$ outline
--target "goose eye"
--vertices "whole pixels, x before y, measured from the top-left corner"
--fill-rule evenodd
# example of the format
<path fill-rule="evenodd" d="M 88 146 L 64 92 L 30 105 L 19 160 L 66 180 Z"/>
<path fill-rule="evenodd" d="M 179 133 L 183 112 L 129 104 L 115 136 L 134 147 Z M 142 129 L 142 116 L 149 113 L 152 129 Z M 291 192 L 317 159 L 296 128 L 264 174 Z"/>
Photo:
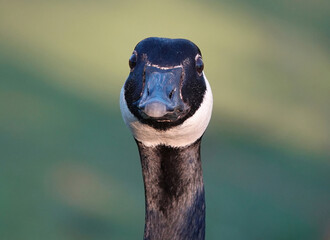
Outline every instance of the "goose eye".
<path fill-rule="evenodd" d="M 133 53 L 129 59 L 129 65 L 132 70 L 136 65 L 137 61 L 137 56 L 136 52 L 133 52 Z"/>
<path fill-rule="evenodd" d="M 204 68 L 204 64 L 202 58 L 199 56 L 196 61 L 196 69 L 199 74 L 201 74 Z"/>

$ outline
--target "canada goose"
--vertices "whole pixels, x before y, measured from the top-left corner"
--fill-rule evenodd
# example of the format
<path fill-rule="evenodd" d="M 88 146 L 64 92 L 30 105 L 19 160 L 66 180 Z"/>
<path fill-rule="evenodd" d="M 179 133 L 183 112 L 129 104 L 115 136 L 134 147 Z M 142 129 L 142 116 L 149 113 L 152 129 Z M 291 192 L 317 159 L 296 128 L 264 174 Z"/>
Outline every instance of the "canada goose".
<path fill-rule="evenodd" d="M 120 104 L 123 119 L 132 132 L 138 146 L 142 168 L 145 192 L 145 222 L 144 239 L 151 240 L 170 240 L 205 239 L 205 212 L 204 189 L 200 156 L 200 148 L 202 135 L 206 129 L 211 117 L 213 101 L 211 89 L 203 71 L 204 66 L 200 50 L 195 44 L 188 40 L 183 39 L 147 38 L 138 43 L 129 59 L 130 73 L 121 91 Z"/>

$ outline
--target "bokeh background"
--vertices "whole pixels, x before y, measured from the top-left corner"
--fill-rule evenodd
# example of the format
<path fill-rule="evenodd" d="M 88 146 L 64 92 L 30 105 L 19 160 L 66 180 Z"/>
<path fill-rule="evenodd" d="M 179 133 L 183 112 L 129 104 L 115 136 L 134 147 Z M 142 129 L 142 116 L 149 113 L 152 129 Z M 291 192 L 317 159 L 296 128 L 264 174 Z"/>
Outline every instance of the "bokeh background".
<path fill-rule="evenodd" d="M 10 1 L 0 0 L 0 240 L 69 240 L 142 239 L 144 224 L 144 192 L 137 148 L 130 133 L 122 121 L 119 106 L 119 92 L 129 72 L 128 60 L 135 45 L 145 37 L 154 36 L 190 39 L 199 46 L 203 54 L 206 74 L 214 92 L 214 114 L 203 141 L 202 153 L 207 205 L 207 240 L 330 240 L 330 234 L 330 57 L 330 1 L 257 0 L 157 1 L 77 1 L 73 0 L 47 1 Z"/>

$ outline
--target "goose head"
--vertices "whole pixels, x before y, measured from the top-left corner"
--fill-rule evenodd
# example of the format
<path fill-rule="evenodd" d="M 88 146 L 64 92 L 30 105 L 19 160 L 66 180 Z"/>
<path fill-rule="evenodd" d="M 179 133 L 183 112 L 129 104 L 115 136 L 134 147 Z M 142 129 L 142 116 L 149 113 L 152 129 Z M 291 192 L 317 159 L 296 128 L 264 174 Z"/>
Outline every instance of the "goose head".
<path fill-rule="evenodd" d="M 120 101 L 122 114 L 125 122 L 132 132 L 135 139 L 147 146 L 155 146 L 161 144 L 176 147 L 180 147 L 188 145 L 194 142 L 202 136 L 210 120 L 213 102 L 211 89 L 203 71 L 204 65 L 201 52 L 197 46 L 189 40 L 183 39 L 153 38 L 147 38 L 138 43 L 129 59 L 130 72 L 126 81 L 121 91 Z"/>

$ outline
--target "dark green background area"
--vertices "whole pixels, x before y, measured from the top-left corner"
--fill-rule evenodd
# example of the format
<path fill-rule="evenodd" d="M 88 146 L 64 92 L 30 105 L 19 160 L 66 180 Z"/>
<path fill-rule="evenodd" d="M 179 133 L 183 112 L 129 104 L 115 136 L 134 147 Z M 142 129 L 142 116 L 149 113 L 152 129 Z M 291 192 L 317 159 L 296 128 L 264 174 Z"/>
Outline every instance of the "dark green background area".
<path fill-rule="evenodd" d="M 328 240 L 330 236 L 330 156 L 329 151 L 330 129 L 330 90 L 329 18 L 330 4 L 326 1 L 204 1 L 159 2 L 153 1 L 0 1 L 0 240 L 77 239 L 142 239 L 144 224 L 144 192 L 138 153 L 134 140 L 122 120 L 119 105 L 119 92 L 129 72 L 128 59 L 136 43 L 145 37 L 154 36 L 187 38 L 195 42 L 202 51 L 205 64 L 205 72 L 212 87 L 214 96 L 214 113 L 209 127 L 204 136 L 202 151 L 207 210 L 206 239 L 247 240 Z"/>

